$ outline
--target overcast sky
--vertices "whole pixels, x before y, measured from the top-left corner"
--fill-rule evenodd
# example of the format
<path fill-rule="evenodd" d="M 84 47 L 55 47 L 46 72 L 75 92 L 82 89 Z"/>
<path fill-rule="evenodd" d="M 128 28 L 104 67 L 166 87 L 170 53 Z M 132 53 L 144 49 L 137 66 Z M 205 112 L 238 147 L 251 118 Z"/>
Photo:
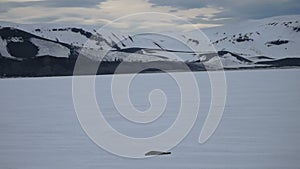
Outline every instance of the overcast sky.
<path fill-rule="evenodd" d="M 281 15 L 291 15 L 300 14 L 300 0 L 0 0 L 0 21 L 6 21 L 20 23 L 53 23 L 79 25 L 87 24 L 88 25 L 104 25 L 113 22 L 114 27 L 130 29 L 157 27 L 155 26 L 170 28 L 175 26 L 184 29 L 188 29 L 192 27 L 202 28 L 205 27 L 212 27 L 220 25 L 238 22 L 249 19 L 257 19 Z M 153 13 L 142 13 L 144 12 L 155 12 Z M 161 13 L 167 13 L 167 16 Z"/>

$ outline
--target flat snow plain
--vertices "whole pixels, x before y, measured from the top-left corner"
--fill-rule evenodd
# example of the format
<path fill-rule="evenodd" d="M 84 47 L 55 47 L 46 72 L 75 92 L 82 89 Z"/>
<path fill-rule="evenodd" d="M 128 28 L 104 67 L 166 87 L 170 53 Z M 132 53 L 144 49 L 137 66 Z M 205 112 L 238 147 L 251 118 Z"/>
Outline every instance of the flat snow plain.
<path fill-rule="evenodd" d="M 199 114 L 195 125 L 187 137 L 177 146 L 171 150 L 171 155 L 157 157 L 145 159 L 131 159 L 119 157 L 105 151 L 92 142 L 83 131 L 77 119 L 72 100 L 72 77 L 30 78 L 0 79 L 0 169 L 68 169 L 119 168 L 141 168 L 146 169 L 151 168 L 190 169 L 237 168 L 250 168 L 295 169 L 300 167 L 300 69 L 276 70 L 227 71 L 227 98 L 225 110 L 221 123 L 213 136 L 204 144 L 198 144 L 198 138 L 210 105 L 210 86 L 208 77 L 205 72 L 197 72 L 195 75 L 199 84 L 201 100 Z M 111 76 L 98 76 L 96 80 L 96 94 L 99 106 L 108 122 L 119 131 L 132 137 L 146 137 L 158 134 L 168 128 L 176 118 L 179 107 L 180 94 L 175 82 L 165 74 L 145 74 L 136 76 L 130 88 L 130 95 L 132 103 L 140 110 L 146 110 L 149 106 L 148 95 L 151 90 L 159 88 L 165 92 L 168 102 L 164 114 L 155 122 L 148 124 L 134 124 L 123 118 L 118 114 L 113 104 L 110 93 L 110 84 Z"/>

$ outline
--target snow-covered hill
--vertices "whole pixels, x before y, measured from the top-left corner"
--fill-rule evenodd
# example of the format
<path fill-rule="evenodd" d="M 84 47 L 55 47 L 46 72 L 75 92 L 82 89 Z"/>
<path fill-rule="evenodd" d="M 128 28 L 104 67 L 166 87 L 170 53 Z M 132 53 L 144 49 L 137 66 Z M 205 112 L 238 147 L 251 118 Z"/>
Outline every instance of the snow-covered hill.
<path fill-rule="evenodd" d="M 4 22 L 0 22 L 0 54 L 1 62 L 6 59 L 22 61 L 42 57 L 53 57 L 70 59 L 74 59 L 81 53 L 91 60 L 95 60 L 114 61 L 119 60 L 136 62 L 167 61 L 183 61 L 197 64 L 202 63 L 213 68 L 217 59 L 220 58 L 225 68 L 257 67 L 269 65 L 274 66 L 299 66 L 300 51 L 298 47 L 300 43 L 300 15 L 293 15 L 291 16 L 282 16 L 257 20 L 252 20 L 233 25 L 228 25 L 214 28 L 204 29 L 202 34 L 198 31 L 156 34 L 152 33 L 138 34 L 129 34 L 108 30 L 98 30 L 98 28 L 77 26 L 47 25 L 26 25 Z"/>
<path fill-rule="evenodd" d="M 207 35 L 211 41 L 218 50 L 225 50 L 233 52 L 245 57 L 253 57 L 254 60 L 256 56 L 266 56 L 278 59 L 278 58 L 293 57 L 300 57 L 300 52 L 298 48 L 300 41 L 300 15 L 293 15 L 291 16 L 283 16 L 275 17 L 259 20 L 253 20 L 238 24 L 225 26 L 204 30 Z"/>

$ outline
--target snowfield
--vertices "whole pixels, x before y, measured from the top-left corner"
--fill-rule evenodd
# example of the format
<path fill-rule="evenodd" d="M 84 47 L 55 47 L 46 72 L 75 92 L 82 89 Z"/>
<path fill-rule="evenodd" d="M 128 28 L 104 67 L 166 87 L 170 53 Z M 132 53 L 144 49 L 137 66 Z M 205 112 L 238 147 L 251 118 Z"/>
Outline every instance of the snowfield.
<path fill-rule="evenodd" d="M 299 69 L 274 70 L 227 71 L 227 98 L 225 110 L 221 123 L 213 136 L 204 144 L 199 144 L 198 139 L 201 129 L 210 105 L 210 86 L 207 73 L 203 72 L 195 73 L 199 86 L 201 101 L 198 118 L 192 131 L 179 145 L 171 150 L 173 154 L 146 159 L 129 159 L 116 156 L 105 151 L 92 142 L 83 131 L 77 119 L 72 100 L 72 77 L 0 79 L 0 163 L 1 169 L 77 169 L 110 168 L 146 169 L 150 168 L 193 169 L 226 169 L 240 168 L 263 169 L 269 168 L 276 169 L 297 169 L 300 165 L 300 88 Z M 149 106 L 147 98 L 150 91 L 159 87 L 165 92 L 168 102 L 163 116 L 153 123 L 141 125 L 131 123 L 120 116 L 114 107 L 110 93 L 110 85 L 111 75 L 96 77 L 96 94 L 99 106 L 108 122 L 117 130 L 132 137 L 148 137 L 160 133 L 170 126 L 176 117 L 180 102 L 180 95 L 177 84 L 165 74 L 139 74 L 134 80 L 130 88 L 131 100 L 138 110 L 146 110 Z"/>

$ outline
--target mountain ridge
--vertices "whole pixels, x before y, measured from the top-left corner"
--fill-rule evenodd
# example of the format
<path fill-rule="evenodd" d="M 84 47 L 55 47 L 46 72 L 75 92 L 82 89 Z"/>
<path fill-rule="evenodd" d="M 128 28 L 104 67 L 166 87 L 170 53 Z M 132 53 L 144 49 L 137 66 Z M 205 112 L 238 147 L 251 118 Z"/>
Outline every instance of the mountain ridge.
<path fill-rule="evenodd" d="M 252 20 L 237 24 L 205 29 L 201 31 L 194 31 L 178 33 L 157 33 L 131 34 L 123 33 L 107 30 L 97 30 L 90 27 L 86 28 L 77 26 L 75 27 L 67 26 L 43 25 L 39 27 L 36 25 L 27 25 L 4 22 L 0 22 L 0 56 L 2 65 L 8 64 L 12 61 L 21 62 L 29 59 L 32 60 L 45 56 L 56 58 L 66 58 L 71 63 L 75 64 L 74 60 L 81 54 L 93 61 L 113 62 L 120 61 L 137 63 L 140 62 L 180 62 L 189 63 L 196 70 L 203 70 L 203 64 L 207 69 L 216 70 L 221 68 L 228 69 L 235 69 L 265 67 L 299 66 L 300 51 L 298 49 L 300 41 L 300 16 L 296 15 L 291 16 L 283 16 L 268 18 L 260 20 Z M 14 70 L 2 67 L 2 76 Z M 217 59 L 221 61 L 222 67 L 216 64 Z M 55 67 L 55 62 L 50 63 L 54 65 L 48 65 Z M 4 57 L 10 59 L 9 63 Z M 70 69 L 75 66 L 69 65 Z M 199 65 L 199 69 L 195 68 Z"/>

